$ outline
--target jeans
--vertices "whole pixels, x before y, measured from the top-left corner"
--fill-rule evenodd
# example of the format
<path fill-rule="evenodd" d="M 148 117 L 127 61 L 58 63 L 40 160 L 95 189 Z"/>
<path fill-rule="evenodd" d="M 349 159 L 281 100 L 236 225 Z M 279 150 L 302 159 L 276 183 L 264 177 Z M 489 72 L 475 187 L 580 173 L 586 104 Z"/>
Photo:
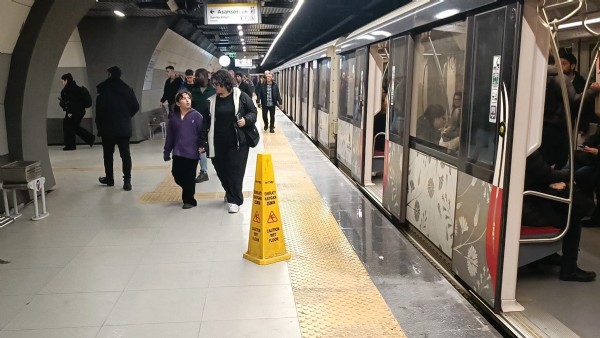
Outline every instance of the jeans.
<path fill-rule="evenodd" d="M 200 161 L 199 161 L 201 169 L 202 172 L 207 173 L 208 167 L 208 163 L 207 159 L 206 152 L 200 154 Z"/>

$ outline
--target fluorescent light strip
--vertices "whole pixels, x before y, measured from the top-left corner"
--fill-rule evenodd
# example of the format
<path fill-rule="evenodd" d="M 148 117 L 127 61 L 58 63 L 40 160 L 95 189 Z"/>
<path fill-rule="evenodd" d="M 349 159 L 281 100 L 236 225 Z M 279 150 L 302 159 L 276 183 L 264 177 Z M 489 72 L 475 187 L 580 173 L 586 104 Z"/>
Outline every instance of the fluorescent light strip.
<path fill-rule="evenodd" d="M 114 14 L 120 17 L 124 17 L 125 15 L 124 13 L 118 10 L 116 10 L 115 9 Z"/>
<path fill-rule="evenodd" d="M 299 0 L 296 6 L 288 19 L 285 23 L 277 36 L 271 45 L 261 64 L 261 66 L 265 63 L 267 59 L 277 42 L 293 19 L 299 11 L 305 0 Z"/>
<path fill-rule="evenodd" d="M 573 22 L 559 25 L 558 29 L 564 29 L 576 27 L 581 26 L 583 25 L 582 21 L 575 21 L 577 22 Z M 588 25 L 598 23 L 600 22 L 600 18 L 596 18 L 592 19 L 586 20 L 586 24 Z"/>

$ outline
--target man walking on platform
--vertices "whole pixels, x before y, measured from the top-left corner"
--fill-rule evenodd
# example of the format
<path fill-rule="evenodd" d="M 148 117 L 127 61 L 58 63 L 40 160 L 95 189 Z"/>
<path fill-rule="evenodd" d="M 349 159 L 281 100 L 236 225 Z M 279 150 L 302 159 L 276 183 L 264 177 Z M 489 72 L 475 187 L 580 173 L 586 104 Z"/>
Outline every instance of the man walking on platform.
<path fill-rule="evenodd" d="M 160 102 L 162 106 L 166 100 L 168 104 L 168 112 L 169 118 L 172 113 L 174 108 L 175 102 L 175 96 L 182 86 L 183 81 L 175 72 L 173 66 L 166 66 L 166 73 L 168 77 L 165 82 L 162 99 L 161 97 Z"/>
<path fill-rule="evenodd" d="M 131 119 L 139 109 L 139 103 L 132 88 L 121 80 L 121 71 L 116 65 L 107 69 L 109 78 L 97 86 L 98 96 L 96 102 L 96 122 L 98 131 L 98 135 L 102 137 L 104 164 L 106 176 L 99 178 L 99 182 L 108 186 L 114 186 L 113 163 L 113 157 L 115 146 L 117 144 L 122 162 L 122 166 L 124 182 L 123 189 L 129 191 L 132 189 L 131 180 L 132 163 L 130 154 L 129 141 L 132 135 L 132 124 Z"/>
<path fill-rule="evenodd" d="M 63 122 L 64 147 L 63 151 L 76 150 L 76 135 L 80 137 L 87 145 L 93 146 L 95 139 L 94 135 L 80 126 L 80 124 L 85 114 L 85 109 L 91 107 L 91 98 L 89 93 L 85 87 L 78 86 L 70 73 L 61 76 L 64 87 L 60 94 L 59 103 L 65 114 Z"/>
<path fill-rule="evenodd" d="M 260 107 L 262 104 L 262 113 L 264 125 L 264 130 L 269 129 L 271 133 L 274 133 L 275 115 L 275 106 L 280 107 L 282 100 L 279 89 L 276 83 L 273 81 L 271 71 L 265 71 L 266 82 L 260 86 L 260 90 L 258 92 L 257 103 Z M 270 125 L 267 115 L 268 112 L 270 116 Z"/>

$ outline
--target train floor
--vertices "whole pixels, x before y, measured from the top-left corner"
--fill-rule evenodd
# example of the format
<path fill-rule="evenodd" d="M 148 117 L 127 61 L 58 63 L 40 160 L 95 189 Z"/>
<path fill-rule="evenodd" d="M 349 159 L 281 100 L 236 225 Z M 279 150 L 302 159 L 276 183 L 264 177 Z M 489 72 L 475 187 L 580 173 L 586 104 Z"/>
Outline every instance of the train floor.
<path fill-rule="evenodd" d="M 228 214 L 223 201 L 223 190 L 209 161 L 209 180 L 196 185 L 197 208 L 182 211 L 179 189 L 172 180 L 169 163 L 162 162 L 162 140 L 156 139 L 132 145 L 133 171 L 132 192 L 124 191 L 118 178 L 114 187 L 101 186 L 96 179 L 103 175 L 101 146 L 81 147 L 71 152 L 63 152 L 60 147 L 51 147 L 50 154 L 57 185 L 46 197 L 50 217 L 37 221 L 29 221 L 34 205 L 26 206 L 20 219 L 0 230 L 0 259 L 11 262 L 0 266 L 0 337 L 301 337 L 403 337 L 497 337 L 501 336 L 463 297 L 333 165 L 282 113 L 277 111 L 276 133 L 263 133 L 260 144 L 250 152 L 243 189 L 246 200 L 237 214 Z M 241 258 L 247 247 L 257 151 L 272 154 L 284 233 L 290 260 L 262 266 Z M 115 153 L 115 165 L 121 161 Z"/>
<path fill-rule="evenodd" d="M 559 268 L 554 266 L 539 264 L 531 264 L 519 269 L 519 275 L 517 287 L 517 299 L 526 309 L 531 308 L 536 312 L 541 309 L 565 325 L 576 334 L 581 337 L 598 337 L 598 322 L 597 318 L 600 311 L 600 285 L 599 281 L 588 283 L 564 282 L 558 279 Z M 598 244 L 600 240 L 600 228 L 583 228 L 582 232 L 578 262 L 578 266 L 586 270 L 590 270 L 600 273 L 600 248 Z"/>

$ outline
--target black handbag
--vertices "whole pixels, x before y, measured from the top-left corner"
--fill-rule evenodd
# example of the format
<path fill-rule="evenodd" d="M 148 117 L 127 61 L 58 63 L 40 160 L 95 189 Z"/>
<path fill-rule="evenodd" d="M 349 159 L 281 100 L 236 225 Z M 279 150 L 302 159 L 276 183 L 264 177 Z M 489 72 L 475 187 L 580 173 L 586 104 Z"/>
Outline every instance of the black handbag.
<path fill-rule="evenodd" d="M 255 124 L 251 125 L 253 126 L 248 126 L 240 129 L 244 131 L 244 132 L 246 136 L 246 142 L 249 147 L 254 148 L 258 144 L 260 139 L 260 135 L 257 129 Z"/>

